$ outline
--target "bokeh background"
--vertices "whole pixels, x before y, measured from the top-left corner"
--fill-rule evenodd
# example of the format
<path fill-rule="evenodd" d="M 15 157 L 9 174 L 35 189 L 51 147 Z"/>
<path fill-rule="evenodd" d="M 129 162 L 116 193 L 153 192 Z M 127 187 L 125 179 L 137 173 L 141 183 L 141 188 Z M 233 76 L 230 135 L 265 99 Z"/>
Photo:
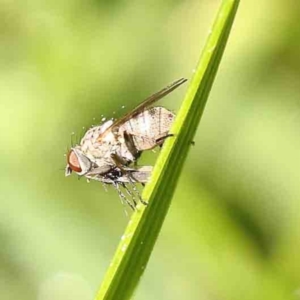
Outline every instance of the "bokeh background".
<path fill-rule="evenodd" d="M 191 77 L 220 2 L 216 0 L 164 1 L 75 1 L 18 1 L 2 0 L 0 7 L 0 126 L 1 130 L 0 221 L 0 298 L 30 300 L 93 299 L 128 221 L 117 194 L 111 187 L 106 193 L 101 184 L 78 180 L 76 176 L 64 178 L 65 154 L 71 142 L 71 132 L 80 139 L 84 127 L 88 127 L 106 117 L 119 116 L 134 106 L 146 97 L 179 77 Z M 146 271 L 133 299 L 197 299 L 210 300 L 233 299 L 297 299 L 300 286 L 300 86 L 300 9 L 298 0 L 242 1 L 214 86 L 195 139 L 196 145 L 191 149 L 168 215 Z M 162 104 L 176 111 L 184 96 L 186 85 L 163 100 Z M 151 153 L 143 157 L 143 163 L 152 163 L 158 155 Z"/>

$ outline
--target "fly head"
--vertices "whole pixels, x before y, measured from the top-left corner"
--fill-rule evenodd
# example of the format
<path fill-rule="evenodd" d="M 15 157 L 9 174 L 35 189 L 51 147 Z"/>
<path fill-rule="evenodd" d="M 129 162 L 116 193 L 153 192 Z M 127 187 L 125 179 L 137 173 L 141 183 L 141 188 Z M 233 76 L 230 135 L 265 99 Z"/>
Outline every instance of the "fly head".
<path fill-rule="evenodd" d="M 65 172 L 65 176 L 69 176 L 72 172 L 72 171 L 76 173 L 81 176 L 86 174 L 90 171 L 92 167 L 92 163 L 90 159 L 80 150 L 72 147 L 67 156 L 67 164 Z"/>

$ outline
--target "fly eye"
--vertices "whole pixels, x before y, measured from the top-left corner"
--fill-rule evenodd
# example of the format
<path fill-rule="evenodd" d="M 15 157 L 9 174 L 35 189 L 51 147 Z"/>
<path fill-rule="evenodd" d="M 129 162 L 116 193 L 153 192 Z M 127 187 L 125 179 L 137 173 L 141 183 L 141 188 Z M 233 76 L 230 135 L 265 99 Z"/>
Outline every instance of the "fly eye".
<path fill-rule="evenodd" d="M 80 173 L 82 170 L 78 159 L 77 156 L 73 150 L 71 150 L 68 155 L 68 162 L 69 166 L 72 171 Z"/>

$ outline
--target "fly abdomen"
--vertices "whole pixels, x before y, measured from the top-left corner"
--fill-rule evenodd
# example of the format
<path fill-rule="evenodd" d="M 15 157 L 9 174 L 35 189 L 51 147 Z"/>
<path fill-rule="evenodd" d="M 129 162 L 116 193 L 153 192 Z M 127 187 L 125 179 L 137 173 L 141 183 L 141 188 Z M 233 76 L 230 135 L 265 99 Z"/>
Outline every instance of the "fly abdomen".
<path fill-rule="evenodd" d="M 139 151 L 149 150 L 161 144 L 165 136 L 167 136 L 175 117 L 175 114 L 169 110 L 163 107 L 152 107 L 142 112 L 123 124 L 120 129 L 121 131 L 126 132 L 127 135 L 131 135 L 136 149 Z"/>

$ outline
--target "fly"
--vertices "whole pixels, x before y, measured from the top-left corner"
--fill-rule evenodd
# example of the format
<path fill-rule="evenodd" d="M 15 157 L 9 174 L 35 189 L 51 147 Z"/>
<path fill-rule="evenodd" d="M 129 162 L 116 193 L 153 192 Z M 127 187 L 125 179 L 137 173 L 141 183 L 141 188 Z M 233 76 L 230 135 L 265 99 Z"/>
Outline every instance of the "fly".
<path fill-rule="evenodd" d="M 159 106 L 151 106 L 157 101 L 170 93 L 188 80 L 182 77 L 146 99 L 134 109 L 119 119 L 107 121 L 101 125 L 90 128 L 85 134 L 78 145 L 71 148 L 67 156 L 67 164 L 64 175 L 68 176 L 73 172 L 88 179 L 96 180 L 106 184 L 112 184 L 117 190 L 121 199 L 128 203 L 131 208 L 135 210 L 136 202 L 133 194 L 138 194 L 142 203 L 147 204 L 141 199 L 134 183 L 139 183 L 144 184 L 148 182 L 152 171 L 152 166 L 147 166 L 137 167 L 136 163 L 142 152 L 162 145 L 164 141 L 169 135 L 170 128 L 175 118 L 175 114 L 166 108 Z M 119 187 L 123 187 L 127 193 L 131 196 L 132 202 L 128 200 Z M 129 183 L 132 187 L 132 189 L 127 188 Z"/>

